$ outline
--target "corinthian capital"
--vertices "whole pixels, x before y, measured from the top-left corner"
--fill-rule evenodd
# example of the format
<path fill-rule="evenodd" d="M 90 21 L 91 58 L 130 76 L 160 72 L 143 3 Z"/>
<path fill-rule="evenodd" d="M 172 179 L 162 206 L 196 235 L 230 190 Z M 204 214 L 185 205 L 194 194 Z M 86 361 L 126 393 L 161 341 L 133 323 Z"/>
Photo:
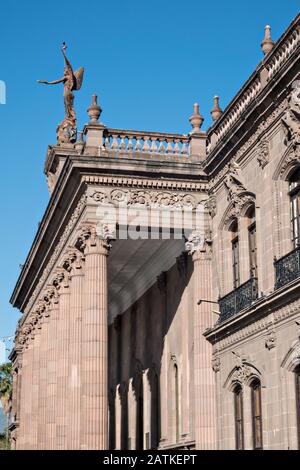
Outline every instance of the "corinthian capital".
<path fill-rule="evenodd" d="M 76 247 L 85 253 L 93 252 L 98 249 L 103 250 L 107 252 L 111 247 L 110 241 L 115 239 L 115 229 L 108 224 L 92 223 L 87 222 L 81 225 L 77 242 Z"/>
<path fill-rule="evenodd" d="M 205 235 L 198 232 L 192 232 L 188 238 L 188 239 L 185 244 L 185 247 L 188 253 L 192 255 L 196 252 L 203 251 L 205 251 Z"/>

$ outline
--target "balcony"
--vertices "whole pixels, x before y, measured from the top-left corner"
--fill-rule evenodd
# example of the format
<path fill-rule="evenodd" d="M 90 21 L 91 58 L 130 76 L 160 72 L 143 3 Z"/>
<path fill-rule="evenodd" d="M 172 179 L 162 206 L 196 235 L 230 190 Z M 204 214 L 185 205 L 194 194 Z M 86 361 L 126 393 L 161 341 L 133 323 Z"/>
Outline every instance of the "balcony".
<path fill-rule="evenodd" d="M 294 280 L 300 277 L 300 247 L 298 247 L 286 255 L 279 259 L 274 261 L 275 273 L 275 290 Z"/>
<path fill-rule="evenodd" d="M 253 277 L 223 297 L 219 299 L 220 316 L 219 321 L 222 322 L 235 315 L 244 309 L 250 306 L 258 297 L 258 283 L 256 277 Z"/>

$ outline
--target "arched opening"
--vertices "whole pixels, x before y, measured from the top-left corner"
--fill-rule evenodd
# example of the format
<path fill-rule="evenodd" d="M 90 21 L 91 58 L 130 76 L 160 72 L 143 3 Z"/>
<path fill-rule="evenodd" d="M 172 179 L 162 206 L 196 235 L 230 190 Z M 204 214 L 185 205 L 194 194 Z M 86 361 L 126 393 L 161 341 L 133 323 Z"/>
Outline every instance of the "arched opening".
<path fill-rule="evenodd" d="M 235 430 L 236 450 L 240 450 L 244 449 L 244 430 L 243 407 L 243 392 L 242 388 L 240 384 L 235 386 L 233 391 L 234 395 L 234 408 L 235 426 Z"/>
<path fill-rule="evenodd" d="M 261 394 L 261 384 L 259 380 L 255 379 L 250 383 L 251 391 L 251 399 L 252 421 L 253 447 L 254 449 L 258 450 L 263 448 L 262 435 L 262 417 Z"/>
<path fill-rule="evenodd" d="M 299 245 L 300 215 L 300 169 L 299 167 L 289 176 L 289 185 L 290 207 L 291 236 L 293 245 L 296 249 Z"/>

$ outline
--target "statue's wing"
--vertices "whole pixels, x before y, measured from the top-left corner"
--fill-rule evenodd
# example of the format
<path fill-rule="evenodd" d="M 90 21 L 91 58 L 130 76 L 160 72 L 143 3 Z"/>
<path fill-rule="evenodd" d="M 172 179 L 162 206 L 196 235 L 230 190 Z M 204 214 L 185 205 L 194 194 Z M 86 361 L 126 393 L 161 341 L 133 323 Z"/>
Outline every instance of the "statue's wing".
<path fill-rule="evenodd" d="M 80 89 L 82 85 L 84 72 L 84 68 L 82 67 L 81 67 L 76 71 L 75 70 L 74 75 L 76 80 L 75 89 L 78 90 Z"/>

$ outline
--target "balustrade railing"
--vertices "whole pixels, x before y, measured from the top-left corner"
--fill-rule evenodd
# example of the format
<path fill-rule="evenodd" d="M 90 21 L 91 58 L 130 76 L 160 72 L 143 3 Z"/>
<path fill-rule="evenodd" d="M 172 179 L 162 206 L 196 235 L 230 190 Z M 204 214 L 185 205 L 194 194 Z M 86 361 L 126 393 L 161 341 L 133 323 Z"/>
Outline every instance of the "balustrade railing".
<path fill-rule="evenodd" d="M 279 288 L 292 281 L 300 277 L 300 247 L 298 247 L 279 259 L 274 261 L 275 275 L 275 289 Z"/>
<path fill-rule="evenodd" d="M 107 129 L 107 130 L 104 136 L 104 147 L 106 150 L 120 152 L 141 152 L 148 153 L 171 154 L 187 156 L 189 153 L 189 137 L 181 134 L 161 133 L 156 133 L 137 131 L 130 131 L 114 129 Z"/>
<path fill-rule="evenodd" d="M 224 112 L 220 121 L 216 123 L 208 134 L 208 141 L 207 152 L 210 153 L 213 149 L 222 139 L 254 100 L 260 92 L 262 88 L 261 77 L 260 73 L 264 67 L 267 71 L 267 81 L 270 81 L 289 58 L 297 49 L 300 44 L 300 14 L 288 32 L 281 38 L 255 72 L 253 76 Z"/>
<path fill-rule="evenodd" d="M 250 306 L 258 297 L 258 285 L 257 278 L 253 277 L 223 297 L 219 299 L 220 316 L 219 321 L 222 322 L 246 308 Z"/>

